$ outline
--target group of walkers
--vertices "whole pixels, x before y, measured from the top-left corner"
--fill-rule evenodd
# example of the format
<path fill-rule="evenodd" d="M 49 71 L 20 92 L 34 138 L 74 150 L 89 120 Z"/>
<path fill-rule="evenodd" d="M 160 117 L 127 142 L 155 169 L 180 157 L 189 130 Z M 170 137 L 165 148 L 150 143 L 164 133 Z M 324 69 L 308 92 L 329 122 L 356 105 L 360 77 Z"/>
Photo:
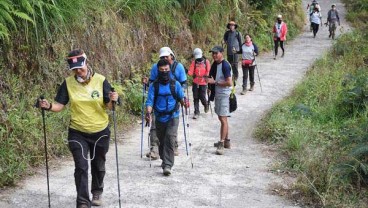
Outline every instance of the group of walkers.
<path fill-rule="evenodd" d="M 322 19 L 321 8 L 319 4 L 316 0 L 313 0 L 311 4 L 310 5 L 308 4 L 307 8 L 309 15 L 309 19 L 311 24 L 310 28 L 313 33 L 313 37 L 315 38 L 320 26 L 322 27 Z M 332 4 L 330 9 L 327 14 L 327 20 L 325 24 L 327 26 L 329 26 L 329 38 L 335 39 L 335 32 L 337 27 L 337 23 L 340 27 L 340 20 L 338 12 L 336 9 L 336 4 Z"/>
<path fill-rule="evenodd" d="M 65 79 L 59 89 L 53 103 L 43 98 L 39 100 L 39 106 L 44 110 L 55 112 L 60 112 L 68 102 L 71 116 L 68 134 L 68 144 L 74 159 L 75 167 L 74 175 L 77 194 L 76 204 L 78 208 L 88 208 L 92 206 L 100 206 L 104 185 L 106 154 L 108 152 L 110 139 L 109 121 L 106 109 L 114 109 L 115 104 L 119 104 L 119 96 L 113 89 L 105 77 L 97 73 L 87 65 L 87 55 L 82 49 L 74 49 L 67 55 L 67 62 L 73 74 Z M 202 49 L 196 48 L 193 52 L 193 59 L 189 67 L 188 75 L 193 77 L 192 89 L 194 104 L 194 112 L 193 119 L 198 119 L 200 115 L 199 102 L 203 105 L 205 114 L 211 110 L 210 102 L 214 101 L 214 110 L 221 124 L 219 141 L 214 144 L 216 148 L 216 154 L 223 156 L 225 149 L 231 149 L 228 120 L 230 113 L 229 97 L 239 75 L 238 70 L 238 54 L 241 54 L 241 64 L 243 75 L 241 95 L 245 95 L 248 91 L 253 91 L 255 87 L 255 68 L 257 64 L 255 59 L 259 52 L 257 45 L 253 42 L 250 33 L 244 36 L 237 30 L 238 26 L 233 20 L 226 25 L 228 29 L 224 35 L 223 46 L 214 46 L 210 51 L 213 61 L 212 65 L 203 54 Z M 174 164 L 175 156 L 179 156 L 177 135 L 181 109 L 184 123 L 184 109 L 189 108 L 188 85 L 186 71 L 182 63 L 178 62 L 174 53 L 169 47 L 162 47 L 159 51 L 159 61 L 152 66 L 149 78 L 143 76 L 142 81 L 143 86 L 149 86 L 147 98 L 145 104 L 145 120 L 150 128 L 150 151 L 145 155 L 152 160 L 162 159 L 161 167 L 165 176 L 170 176 Z M 281 46 L 283 58 L 285 52 L 284 43 L 287 33 L 287 25 L 282 20 L 282 16 L 278 14 L 276 23 L 273 27 L 274 59 L 276 59 L 279 45 Z M 335 26 L 330 25 L 340 21 L 334 4 L 327 17 L 331 28 L 330 36 L 334 37 L 332 31 Z M 91 186 L 92 200 L 89 199 L 88 172 L 89 161 L 91 168 L 92 182 Z M 224 56 L 224 44 L 227 48 L 227 61 Z M 313 4 L 313 11 L 319 12 Z"/>

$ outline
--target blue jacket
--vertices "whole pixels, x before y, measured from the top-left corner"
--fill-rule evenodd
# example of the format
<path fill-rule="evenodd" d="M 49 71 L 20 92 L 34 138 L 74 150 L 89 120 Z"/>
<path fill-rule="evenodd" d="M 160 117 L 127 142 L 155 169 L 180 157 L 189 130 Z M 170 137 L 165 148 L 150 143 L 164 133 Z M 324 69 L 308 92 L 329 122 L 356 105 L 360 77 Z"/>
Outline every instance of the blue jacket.
<path fill-rule="evenodd" d="M 155 84 L 151 83 L 149 88 L 148 95 L 146 103 L 146 107 L 148 106 L 152 107 L 158 110 L 154 110 L 154 112 L 156 119 L 160 122 L 165 123 L 169 121 L 173 118 L 175 118 L 179 117 L 180 113 L 180 108 L 175 112 L 171 114 L 163 114 L 158 112 L 158 111 L 163 112 L 169 112 L 173 110 L 176 106 L 177 102 L 171 94 L 170 86 L 170 82 L 164 85 L 160 84 L 159 85 L 159 89 L 158 94 L 156 100 L 155 106 L 154 107 L 155 93 L 154 85 Z M 184 93 L 179 82 L 177 80 L 175 83 L 175 89 L 176 95 L 178 100 L 182 100 L 184 97 Z M 164 96 L 167 95 L 169 96 Z"/>

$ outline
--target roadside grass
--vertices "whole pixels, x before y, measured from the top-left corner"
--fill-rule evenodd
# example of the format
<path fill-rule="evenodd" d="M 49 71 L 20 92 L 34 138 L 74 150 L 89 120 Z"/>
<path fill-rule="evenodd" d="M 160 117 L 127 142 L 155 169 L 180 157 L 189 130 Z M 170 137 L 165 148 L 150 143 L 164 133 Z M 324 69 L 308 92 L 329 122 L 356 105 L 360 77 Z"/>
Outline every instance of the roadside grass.
<path fill-rule="evenodd" d="M 368 84 L 368 44 L 366 30 L 358 30 L 340 37 L 334 45 L 330 53 L 326 54 L 315 63 L 307 73 L 301 83 L 296 86 L 291 95 L 274 106 L 263 119 L 255 132 L 255 136 L 261 140 L 277 144 L 280 148 L 280 154 L 287 157 L 282 167 L 296 173 L 298 177 L 293 189 L 300 192 L 305 203 L 311 203 L 315 206 L 330 207 L 366 207 L 367 203 L 368 171 Z"/>

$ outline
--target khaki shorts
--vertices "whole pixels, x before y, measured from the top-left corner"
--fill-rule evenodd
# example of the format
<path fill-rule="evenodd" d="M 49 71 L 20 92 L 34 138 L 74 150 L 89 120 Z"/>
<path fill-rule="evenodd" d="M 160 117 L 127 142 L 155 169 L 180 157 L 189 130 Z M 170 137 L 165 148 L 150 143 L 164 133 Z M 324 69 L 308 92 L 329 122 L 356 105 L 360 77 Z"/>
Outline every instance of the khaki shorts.
<path fill-rule="evenodd" d="M 229 97 L 215 97 L 215 113 L 219 116 L 230 116 L 229 105 Z"/>

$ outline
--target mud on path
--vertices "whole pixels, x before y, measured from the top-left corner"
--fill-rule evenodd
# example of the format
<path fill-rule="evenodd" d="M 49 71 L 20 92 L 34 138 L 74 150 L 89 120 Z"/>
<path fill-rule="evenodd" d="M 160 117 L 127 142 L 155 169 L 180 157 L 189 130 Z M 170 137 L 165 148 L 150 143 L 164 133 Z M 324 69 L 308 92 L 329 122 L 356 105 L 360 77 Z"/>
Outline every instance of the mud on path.
<path fill-rule="evenodd" d="M 300 81 L 311 64 L 328 50 L 333 42 L 328 37 L 328 29 L 323 26 L 314 40 L 307 24 L 303 33 L 293 41 L 287 41 L 285 57 L 276 60 L 272 60 L 272 52 L 260 55 L 257 59 L 263 92 L 261 92 L 257 78 L 255 91 L 249 92 L 245 95 L 239 95 L 241 88 L 241 77 L 238 81 L 237 87 L 238 109 L 229 119 L 232 150 L 226 150 L 223 156 L 216 155 L 213 143 L 219 140 L 219 134 L 220 124 L 216 115 L 212 117 L 210 112 L 206 114 L 202 113 L 199 119 L 195 120 L 190 118 L 189 139 L 193 145 L 192 155 L 194 166 L 192 170 L 190 157 L 186 156 L 182 120 L 179 128 L 178 137 L 180 144 L 179 148 L 180 154 L 176 159 L 172 175 L 164 178 L 160 164 L 160 160 L 153 161 L 150 169 L 148 159 L 140 159 L 140 125 L 136 125 L 131 131 L 118 134 L 119 138 L 123 142 L 118 146 L 119 160 L 121 199 L 122 207 L 232 207 L 258 207 L 262 208 L 287 207 L 298 207 L 298 205 L 273 194 L 270 190 L 270 184 L 284 184 L 283 179 L 269 171 L 273 161 L 272 154 L 268 154 L 269 147 L 258 142 L 252 136 L 252 131 L 262 116 L 276 102 L 288 95 L 296 83 Z M 48 207 L 46 176 L 45 169 L 40 169 L 38 174 L 27 178 L 16 188 L 0 192 L 0 207 Z M 50 177 L 51 207 L 75 207 L 74 164 L 71 157 L 56 164 L 52 164 L 49 170 Z M 108 155 L 106 167 L 105 188 L 103 196 L 103 208 L 118 207 L 118 197 L 115 152 L 114 143 L 112 141 Z M 343 4 L 339 1 L 335 1 L 340 12 L 341 25 L 344 30 L 338 31 L 338 35 L 349 30 L 347 24 L 344 20 L 344 12 Z M 331 1 L 326 0 L 320 0 L 324 23 Z M 145 128 L 145 153 L 147 149 L 146 137 L 149 129 Z M 309 1 L 303 0 L 303 9 Z"/>

